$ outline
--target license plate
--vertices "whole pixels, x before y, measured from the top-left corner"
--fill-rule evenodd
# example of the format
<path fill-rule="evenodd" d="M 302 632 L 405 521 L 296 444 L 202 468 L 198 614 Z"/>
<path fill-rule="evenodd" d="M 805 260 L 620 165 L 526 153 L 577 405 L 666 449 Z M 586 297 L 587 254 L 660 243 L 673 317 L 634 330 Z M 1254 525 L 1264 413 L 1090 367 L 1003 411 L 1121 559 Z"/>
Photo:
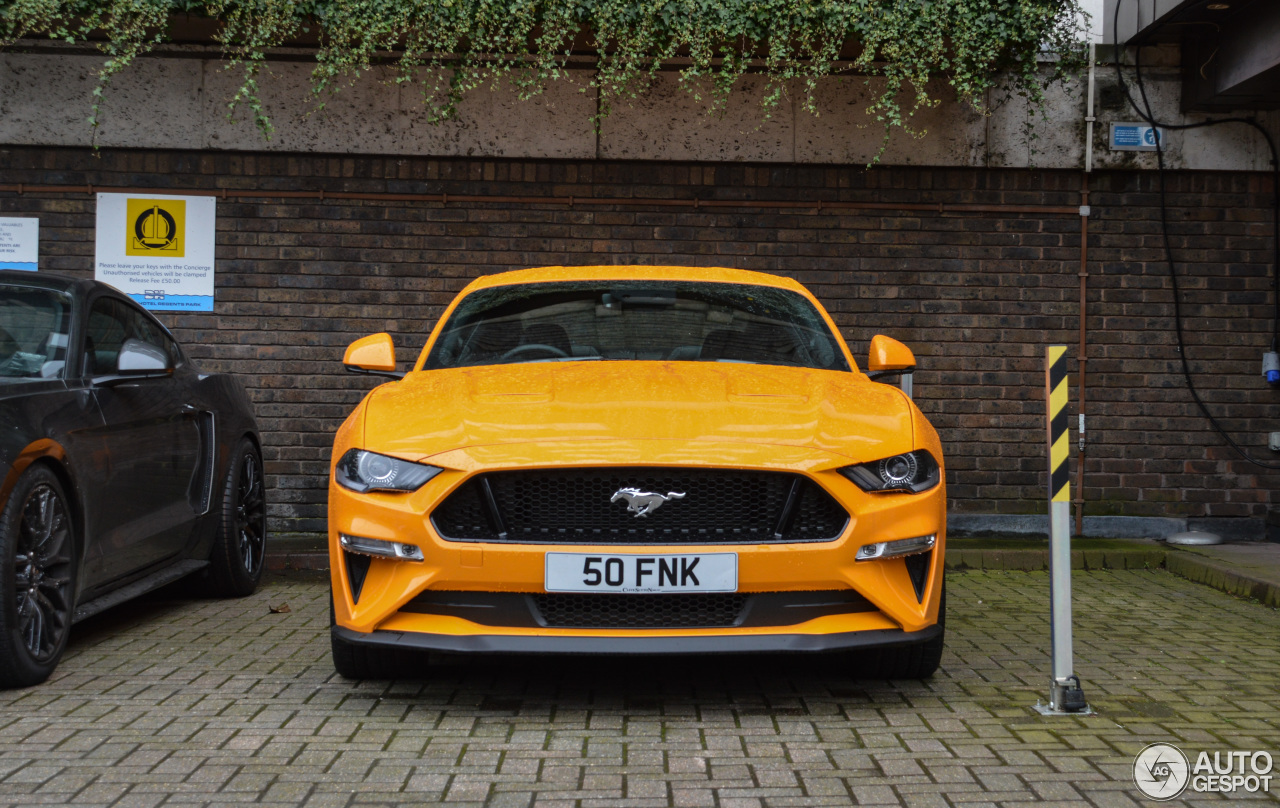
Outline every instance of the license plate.
<path fill-rule="evenodd" d="M 551 592 L 673 593 L 680 592 L 737 592 L 737 553 L 679 554 L 593 554 L 548 552 L 545 558 L 545 590 Z"/>

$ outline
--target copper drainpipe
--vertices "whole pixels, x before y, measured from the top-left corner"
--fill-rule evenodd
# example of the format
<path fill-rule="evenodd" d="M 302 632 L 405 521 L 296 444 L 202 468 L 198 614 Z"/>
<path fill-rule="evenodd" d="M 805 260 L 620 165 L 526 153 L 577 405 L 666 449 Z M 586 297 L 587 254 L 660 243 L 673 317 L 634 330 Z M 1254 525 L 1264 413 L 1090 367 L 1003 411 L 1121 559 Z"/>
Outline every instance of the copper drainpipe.
<path fill-rule="evenodd" d="M 481 195 L 305 190 L 201 189 L 128 186 L 67 185 L 47 184 L 37 185 L 0 183 L 0 192 L 27 193 L 121 193 L 132 194 L 155 193 L 213 197 L 221 200 L 292 199 L 327 201 L 388 201 L 448 204 L 455 203 L 589 206 L 657 206 L 699 209 L 732 208 L 778 209 L 817 212 L 847 210 L 875 210 L 918 211 L 928 213 L 993 213 L 1010 214 L 1077 215 L 1077 208 L 1063 205 L 1031 205 L 1000 203 L 909 203 L 892 201 L 725 199 L 617 197 L 588 197 L 564 195 Z"/>

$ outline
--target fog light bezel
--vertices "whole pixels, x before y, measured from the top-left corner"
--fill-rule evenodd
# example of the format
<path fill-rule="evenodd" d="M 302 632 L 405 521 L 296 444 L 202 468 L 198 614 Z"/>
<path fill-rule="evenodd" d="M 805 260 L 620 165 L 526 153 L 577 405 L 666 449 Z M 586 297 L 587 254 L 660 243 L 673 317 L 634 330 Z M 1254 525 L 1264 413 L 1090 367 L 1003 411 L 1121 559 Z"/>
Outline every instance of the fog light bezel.
<path fill-rule="evenodd" d="M 375 557 L 390 558 L 407 561 L 422 562 L 425 558 L 422 548 L 412 543 L 385 540 L 339 533 L 339 543 L 342 548 L 350 552 Z"/>
<path fill-rule="evenodd" d="M 868 561 L 889 558 L 898 558 L 930 552 L 937 544 L 937 534 L 930 534 L 910 538 L 869 544 L 859 547 L 855 556 L 855 561 Z"/>

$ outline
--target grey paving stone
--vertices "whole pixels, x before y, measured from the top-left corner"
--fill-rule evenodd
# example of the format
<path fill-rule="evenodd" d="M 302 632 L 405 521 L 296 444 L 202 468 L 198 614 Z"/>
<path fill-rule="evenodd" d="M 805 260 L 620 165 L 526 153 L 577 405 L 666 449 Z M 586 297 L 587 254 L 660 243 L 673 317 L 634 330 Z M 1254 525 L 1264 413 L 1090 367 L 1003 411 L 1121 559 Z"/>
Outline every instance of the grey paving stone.
<path fill-rule="evenodd" d="M 191 600 L 168 590 L 77 625 L 66 659 L 51 681 L 38 688 L 0 693 L 0 808 L 34 805 L 154 807 L 238 805 L 339 808 L 441 804 L 492 808 L 876 806 L 971 808 L 1041 805 L 1126 808 L 1147 804 L 1131 782 L 1133 755 L 1155 740 L 1179 744 L 1188 752 L 1262 748 L 1280 758 L 1280 613 L 1157 571 L 1085 572 L 1076 572 L 1076 667 L 1097 716 L 1046 719 L 1030 708 L 1047 694 L 1049 661 L 1048 575 L 1040 572 L 950 572 L 948 642 L 941 671 L 929 682 L 860 680 L 851 661 L 776 657 L 741 659 L 450 659 L 421 679 L 349 683 L 333 673 L 327 642 L 327 581 L 295 573 L 273 578 L 256 596 L 235 602 Z M 1185 794 L 1181 804 L 1220 805 L 1223 796 Z M 1246 804 L 1274 803 L 1280 795 L 1275 783 L 1271 795 L 1254 795 Z M 267 603 L 290 603 L 288 614 L 270 614 Z"/>

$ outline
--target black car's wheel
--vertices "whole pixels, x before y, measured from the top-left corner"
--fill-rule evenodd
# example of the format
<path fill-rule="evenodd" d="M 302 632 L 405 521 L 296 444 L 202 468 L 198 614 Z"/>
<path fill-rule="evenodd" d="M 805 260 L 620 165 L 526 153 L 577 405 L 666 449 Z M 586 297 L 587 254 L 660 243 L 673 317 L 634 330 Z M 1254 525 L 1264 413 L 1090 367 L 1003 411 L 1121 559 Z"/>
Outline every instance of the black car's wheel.
<path fill-rule="evenodd" d="M 210 594 L 221 597 L 242 597 L 254 592 L 262 576 L 266 536 L 265 507 L 265 487 L 261 457 L 253 442 L 246 438 L 238 443 L 232 455 L 219 506 L 218 520 L 207 579 Z"/>
<path fill-rule="evenodd" d="M 0 687 L 25 687 L 41 683 L 51 675 L 65 650 L 74 608 L 76 565 L 74 525 L 65 492 L 53 470 L 38 463 L 27 470 L 18 480 L 0 517 L 0 608 Z"/>

